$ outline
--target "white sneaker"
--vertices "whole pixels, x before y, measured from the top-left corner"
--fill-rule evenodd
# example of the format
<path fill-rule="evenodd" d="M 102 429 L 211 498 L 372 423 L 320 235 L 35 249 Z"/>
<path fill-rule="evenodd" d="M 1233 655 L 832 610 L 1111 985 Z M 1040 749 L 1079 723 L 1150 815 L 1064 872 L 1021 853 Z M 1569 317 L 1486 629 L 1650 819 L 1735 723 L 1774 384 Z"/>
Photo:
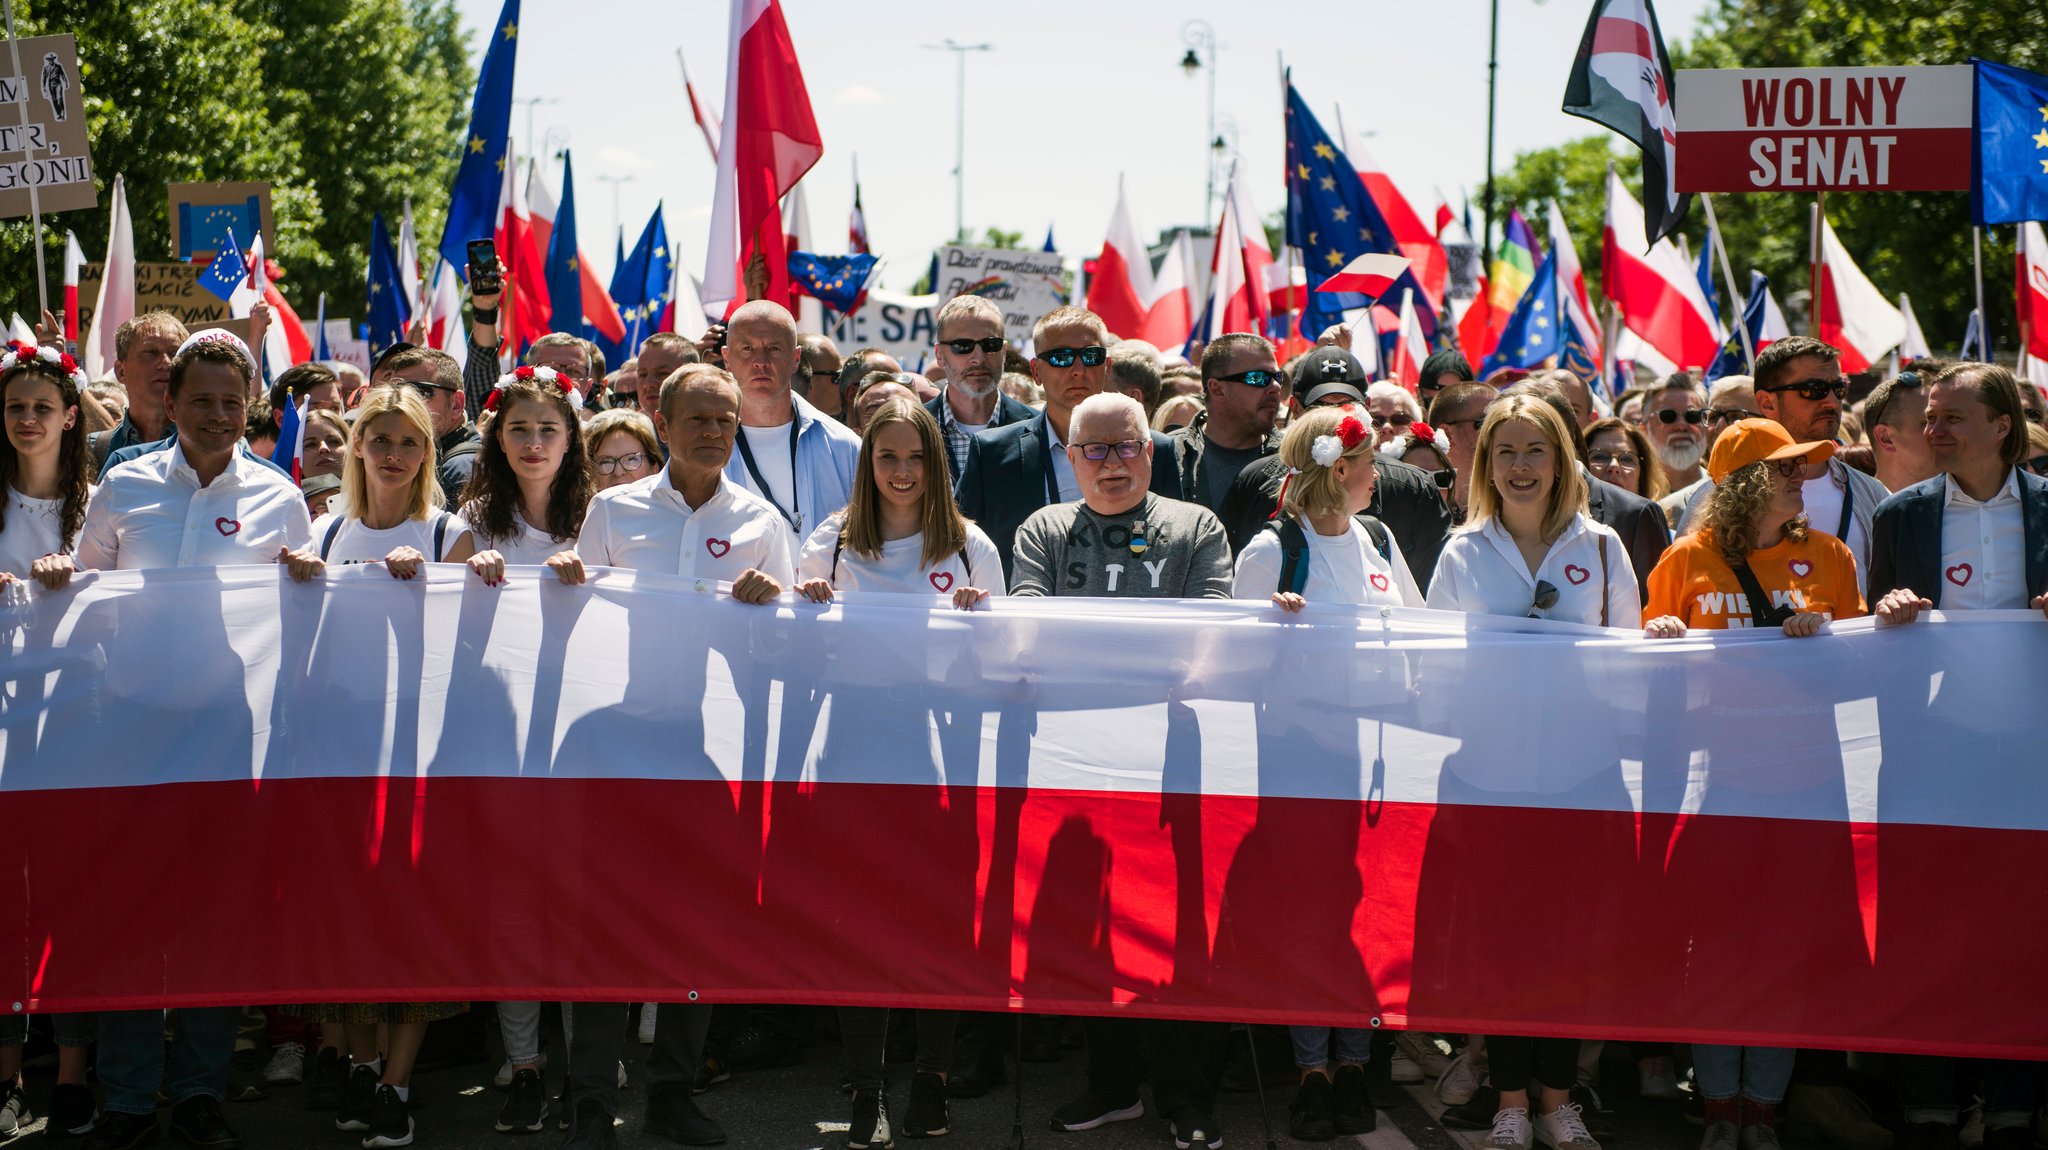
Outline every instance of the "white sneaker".
<path fill-rule="evenodd" d="M 1639 1096 L 1647 1100 L 1670 1101 L 1678 1100 L 1681 1096 L 1671 1059 L 1667 1056 L 1645 1058 L 1638 1060 L 1639 1074 Z"/>
<path fill-rule="evenodd" d="M 1459 1106 L 1469 1102 L 1481 1086 L 1481 1078 L 1473 1065 L 1471 1052 L 1468 1048 L 1449 1061 L 1436 1086 L 1437 1097 L 1447 1106 Z"/>
<path fill-rule="evenodd" d="M 655 1041 L 656 1028 L 657 1006 L 651 1002 L 642 1004 L 638 1025 L 638 1040 L 640 1044 L 650 1045 Z"/>
<path fill-rule="evenodd" d="M 494 1076 L 493 1083 L 494 1087 L 499 1090 L 508 1090 L 515 1075 L 514 1064 L 508 1059 L 501 1066 Z M 534 1065 L 544 1071 L 547 1064 L 547 1057 L 544 1051 L 539 1057 Z"/>
<path fill-rule="evenodd" d="M 263 1072 L 264 1081 L 272 1085 L 295 1084 L 304 1081 L 305 1047 L 300 1043 L 286 1042 L 277 1046 Z"/>
<path fill-rule="evenodd" d="M 1389 1070 L 1392 1083 L 1406 1085 L 1420 1084 L 1425 1081 L 1425 1076 L 1421 1067 L 1405 1050 L 1397 1046 L 1391 1058 Z"/>
<path fill-rule="evenodd" d="M 1567 1104 L 1540 1116 L 1534 1121 L 1537 1140 L 1554 1150 L 1600 1150 L 1600 1145 L 1589 1133 L 1577 1104 Z"/>
<path fill-rule="evenodd" d="M 1482 1150 L 1532 1150 L 1531 1126 L 1527 1109 L 1522 1107 L 1502 1108 L 1497 1112 L 1491 1133 L 1480 1144 Z"/>
<path fill-rule="evenodd" d="M 1423 1032 L 1399 1032 L 1396 1036 L 1397 1048 L 1416 1064 L 1426 1078 L 1433 1079 L 1440 1078 L 1448 1068 L 1451 1058 L 1447 1043 L 1434 1034 Z"/>

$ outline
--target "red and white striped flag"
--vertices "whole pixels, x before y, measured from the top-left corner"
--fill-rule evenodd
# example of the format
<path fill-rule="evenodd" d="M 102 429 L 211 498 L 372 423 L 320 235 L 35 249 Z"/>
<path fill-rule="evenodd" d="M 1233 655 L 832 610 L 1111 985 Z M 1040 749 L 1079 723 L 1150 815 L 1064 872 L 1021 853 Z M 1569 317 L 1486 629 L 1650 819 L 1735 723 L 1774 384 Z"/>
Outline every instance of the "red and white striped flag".
<path fill-rule="evenodd" d="M 721 127 L 716 114 L 707 108 L 699 98 L 691 78 L 680 46 L 677 55 L 693 119 L 715 162 L 720 150 Z"/>
<path fill-rule="evenodd" d="M 1399 318 L 1398 333 L 1389 375 L 1413 393 L 1418 392 L 1423 365 L 1429 356 L 1429 348 L 1415 310 L 1415 299 L 1412 289 L 1403 292 Z"/>
<path fill-rule="evenodd" d="M 1153 294 L 1148 302 L 1143 339 L 1163 349 L 1178 348 L 1187 342 L 1193 324 L 1192 287 L 1197 269 L 1190 234 L 1183 230 L 1178 233 L 1163 260 L 1153 281 Z"/>
<path fill-rule="evenodd" d="M 2029 221 L 2019 225 L 2016 285 L 2017 316 L 2023 335 L 2023 350 L 2034 361 L 2048 361 L 2048 236 L 2039 222 Z"/>
<path fill-rule="evenodd" d="M 1816 204 L 1813 211 L 1818 234 L 1819 259 L 1815 277 L 1816 292 L 1815 309 L 1817 337 L 1840 350 L 1842 371 L 1851 375 L 1864 371 L 1882 359 L 1906 337 L 1904 316 L 1876 286 L 1861 272 Z"/>
<path fill-rule="evenodd" d="M 78 318 L 80 277 L 85 259 L 75 233 L 67 230 L 64 263 L 63 292 L 63 319 L 64 335 L 67 346 L 76 346 L 79 338 Z"/>
<path fill-rule="evenodd" d="M 1111 333 L 1121 338 L 1139 338 L 1147 327 L 1148 303 L 1153 291 L 1152 272 L 1147 251 L 1132 221 L 1123 181 L 1120 175 L 1116 203 L 1093 276 L 1089 280 L 1085 306 L 1102 318 Z"/>
<path fill-rule="evenodd" d="M 1262 219 L 1252 202 L 1237 163 L 1233 163 L 1212 251 L 1208 325 L 1203 339 L 1230 332 L 1266 333 L 1271 314 L 1269 287 L 1274 260 L 1264 232 Z"/>
<path fill-rule="evenodd" d="M 116 358 L 116 330 L 136 315 L 136 261 L 133 229 L 125 193 L 124 178 L 117 173 L 111 198 L 109 241 L 95 306 L 91 338 L 83 349 L 83 361 L 88 378 L 96 380 L 111 376 Z"/>
<path fill-rule="evenodd" d="M 1591 305 L 1580 260 L 1558 203 L 1553 198 L 1549 203 L 1549 236 L 1551 249 L 1557 261 L 1556 270 L 1560 283 L 1561 305 L 1592 361 L 1599 362 L 1604 356 L 1600 329 Z"/>
<path fill-rule="evenodd" d="M 764 257 L 768 281 L 766 298 L 777 301 L 788 297 L 790 281 L 777 204 L 822 155 L 822 142 L 779 0 L 732 0 L 724 116 L 703 291 L 707 304 L 719 310 L 745 301 L 744 268 L 757 251 Z"/>
<path fill-rule="evenodd" d="M 1720 345 L 1716 338 L 1709 308 L 1693 269 L 1667 238 L 1650 245 L 1645 235 L 1643 211 L 1610 165 L 1608 173 L 1606 217 L 1603 241 L 1603 289 L 1620 313 L 1625 327 L 1677 368 L 1706 368 L 1717 357 Z"/>

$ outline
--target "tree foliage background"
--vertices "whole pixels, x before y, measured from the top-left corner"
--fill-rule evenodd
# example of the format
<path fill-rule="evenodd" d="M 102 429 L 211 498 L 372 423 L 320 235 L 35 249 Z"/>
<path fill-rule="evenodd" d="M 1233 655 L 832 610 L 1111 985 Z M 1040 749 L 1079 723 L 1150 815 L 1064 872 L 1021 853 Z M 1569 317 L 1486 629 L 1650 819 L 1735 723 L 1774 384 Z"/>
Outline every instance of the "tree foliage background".
<path fill-rule="evenodd" d="M 1858 66 L 1964 64 L 1973 56 L 2048 72 L 2048 29 L 2039 0 L 1943 0 L 1915 5 L 1889 0 L 1721 0 L 1692 42 L 1668 44 L 1679 68 Z M 1936 353 L 1951 354 L 1960 343 L 1974 296 L 1968 192 L 1944 193 L 1836 193 L 1826 199 L 1827 214 L 1842 242 L 1873 281 L 1888 294 L 1907 293 Z M 1611 153 L 1631 191 L 1640 196 L 1640 154 L 1618 136 L 1602 131 L 1559 147 L 1521 153 L 1498 182 L 1502 195 L 1514 199 L 1542 235 L 1539 214 L 1550 196 L 1558 199 L 1585 261 L 1589 287 L 1597 283 L 1605 166 Z M 1736 275 L 1746 291 L 1748 270 L 1764 271 L 1788 311 L 1804 314 L 1812 195 L 1768 194 L 1716 195 L 1715 206 Z M 1985 300 L 1994 347 L 2009 355 L 2018 347 L 2013 295 L 2014 227 L 1986 228 L 1984 251 Z M 1696 256 L 1705 238 L 1704 213 L 1696 202 L 1682 230 Z"/>
<path fill-rule="evenodd" d="M 76 232 L 89 260 L 105 254 L 113 177 L 124 175 L 140 261 L 171 260 L 166 183 L 243 180 L 270 181 L 277 235 L 264 241 L 284 273 L 279 286 L 305 319 L 323 290 L 336 314 L 357 315 L 362 307 L 372 213 L 382 211 L 393 229 L 409 196 L 422 249 L 437 244 L 475 76 L 453 0 L 17 0 L 16 21 L 20 36 L 74 32 L 101 207 L 45 217 L 45 256 L 55 296 L 66 229 Z M 30 221 L 0 223 L 0 259 L 16 271 L 0 283 L 0 308 L 33 316 L 36 302 Z"/>

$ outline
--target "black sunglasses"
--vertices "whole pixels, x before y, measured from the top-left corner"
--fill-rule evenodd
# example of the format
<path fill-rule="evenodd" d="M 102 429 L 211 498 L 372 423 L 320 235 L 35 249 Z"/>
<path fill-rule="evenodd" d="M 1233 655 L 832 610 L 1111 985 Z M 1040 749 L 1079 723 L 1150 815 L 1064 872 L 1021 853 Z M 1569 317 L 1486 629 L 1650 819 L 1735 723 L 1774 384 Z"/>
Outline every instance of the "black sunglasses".
<path fill-rule="evenodd" d="M 1611 452 L 1603 449 L 1596 449 L 1588 453 L 1587 460 L 1590 465 L 1596 467 L 1613 467 L 1625 470 L 1635 470 L 1640 464 L 1640 458 L 1632 451 Z"/>
<path fill-rule="evenodd" d="M 1084 366 L 1091 367 L 1101 366 L 1106 356 L 1106 349 L 1100 345 L 1090 345 L 1082 348 L 1057 348 L 1040 353 L 1039 358 L 1054 368 L 1064 369 L 1073 366 L 1077 357 Z"/>
<path fill-rule="evenodd" d="M 1278 372 L 1261 369 L 1254 369 L 1230 375 L 1219 375 L 1212 378 L 1224 381 L 1243 384 L 1250 387 L 1261 389 L 1278 385 L 1282 382 L 1282 377 Z"/>
<path fill-rule="evenodd" d="M 1822 381 L 1818 380 L 1775 387 L 1762 390 L 1773 393 L 1796 392 L 1801 398 L 1811 402 L 1817 402 L 1830 397 L 1840 400 L 1846 397 L 1848 386 L 1847 380 L 1837 379 L 1830 381 Z"/>
<path fill-rule="evenodd" d="M 1714 426 L 1728 424 L 1749 418 L 1759 418 L 1762 413 L 1737 409 L 1729 409 L 1725 410 L 1717 409 L 1706 413 L 1707 423 Z"/>
<path fill-rule="evenodd" d="M 1677 423 L 1681 418 L 1689 425 L 1698 425 L 1704 423 L 1707 418 L 1707 413 L 1697 409 L 1688 410 L 1682 413 L 1672 409 L 1661 409 L 1656 413 L 1659 421 L 1664 424 L 1669 425 Z"/>
<path fill-rule="evenodd" d="M 436 392 L 456 392 L 461 389 L 436 384 L 416 381 L 393 381 L 406 383 L 423 399 L 432 399 Z"/>
<path fill-rule="evenodd" d="M 1540 617 L 1535 612 L 1546 611 L 1556 606 L 1559 598 L 1559 589 L 1547 580 L 1539 580 L 1535 586 L 1530 618 Z"/>
<path fill-rule="evenodd" d="M 1105 460 L 1113 450 L 1120 459 L 1127 460 L 1135 459 L 1141 454 L 1146 441 L 1140 440 L 1124 440 L 1113 443 L 1107 442 L 1090 442 L 1072 445 L 1080 450 L 1085 459 L 1097 462 Z"/>
<path fill-rule="evenodd" d="M 938 341 L 942 346 L 948 347 L 955 355 L 966 355 L 972 353 L 977 347 L 985 353 L 993 354 L 1002 351 L 1006 345 L 1005 337 L 995 336 L 977 340 L 964 338 Z"/>

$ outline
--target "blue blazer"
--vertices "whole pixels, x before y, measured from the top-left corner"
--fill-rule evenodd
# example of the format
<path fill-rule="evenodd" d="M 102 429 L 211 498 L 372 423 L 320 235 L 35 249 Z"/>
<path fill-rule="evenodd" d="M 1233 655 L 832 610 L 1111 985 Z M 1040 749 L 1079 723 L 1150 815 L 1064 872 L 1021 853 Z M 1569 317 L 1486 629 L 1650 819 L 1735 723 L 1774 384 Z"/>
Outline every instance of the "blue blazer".
<path fill-rule="evenodd" d="M 1868 594 L 1872 604 L 1894 589 L 1909 588 L 1940 607 L 1945 581 L 1940 570 L 1942 553 L 1942 519 L 1947 491 L 1946 477 L 1940 475 L 1891 495 L 1877 507 L 1873 523 Z M 2029 600 L 2048 592 L 2048 479 L 2020 469 L 2017 474 L 2024 534 L 2026 591 Z"/>
<path fill-rule="evenodd" d="M 1056 480 L 1051 463 L 1051 438 L 1046 415 L 1041 411 L 1026 421 L 987 429 L 970 441 L 967 460 L 955 489 L 956 501 L 963 515 L 977 524 L 994 542 L 1001 556 L 1006 581 L 1012 569 L 1012 547 L 1016 530 L 1038 509 L 1058 502 Z M 1173 464 L 1173 446 L 1170 437 L 1155 431 L 1150 433 L 1154 448 L 1151 491 L 1166 498 L 1179 498 L 1178 484 Z"/>

